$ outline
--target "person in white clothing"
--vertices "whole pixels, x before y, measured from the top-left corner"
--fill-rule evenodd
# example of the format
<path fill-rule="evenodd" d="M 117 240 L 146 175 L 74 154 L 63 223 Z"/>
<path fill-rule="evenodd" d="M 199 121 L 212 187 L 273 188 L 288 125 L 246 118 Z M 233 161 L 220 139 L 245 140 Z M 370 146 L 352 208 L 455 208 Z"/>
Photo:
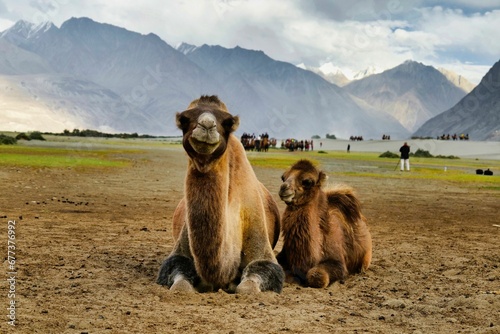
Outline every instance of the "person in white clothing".
<path fill-rule="evenodd" d="M 407 171 L 411 171 L 410 170 L 409 158 L 410 146 L 409 147 L 406 141 L 403 146 L 399 150 L 401 154 L 400 162 L 401 166 L 400 170 L 403 171 L 404 171 L 404 166 L 406 166 Z"/>

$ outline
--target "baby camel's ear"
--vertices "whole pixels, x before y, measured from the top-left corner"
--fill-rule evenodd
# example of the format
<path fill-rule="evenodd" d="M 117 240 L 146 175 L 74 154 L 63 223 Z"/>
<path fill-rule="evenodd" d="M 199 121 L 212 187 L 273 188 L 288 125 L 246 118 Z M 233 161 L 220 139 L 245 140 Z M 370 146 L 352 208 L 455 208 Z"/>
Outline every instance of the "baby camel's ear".
<path fill-rule="evenodd" d="M 325 185 L 328 178 L 328 176 L 322 171 L 320 171 L 319 174 L 319 176 L 317 184 L 321 187 Z"/>

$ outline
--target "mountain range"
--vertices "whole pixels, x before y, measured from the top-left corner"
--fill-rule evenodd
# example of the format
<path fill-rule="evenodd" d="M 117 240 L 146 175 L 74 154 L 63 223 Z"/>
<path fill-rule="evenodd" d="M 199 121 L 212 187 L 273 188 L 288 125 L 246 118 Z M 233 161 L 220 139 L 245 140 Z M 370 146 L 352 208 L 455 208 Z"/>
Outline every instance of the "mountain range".
<path fill-rule="evenodd" d="M 429 120 L 424 124 L 415 132 L 415 136 L 426 137 L 437 137 L 442 135 L 467 134 L 471 139 L 478 140 L 500 140 L 500 61 L 497 61 L 474 89 L 454 106 L 444 112 Z"/>
<path fill-rule="evenodd" d="M 354 81 L 343 87 L 350 93 L 362 99 L 372 106 L 393 116 L 407 129 L 412 132 L 416 130 L 426 121 L 451 107 L 465 96 L 465 92 L 450 81 L 440 72 L 433 67 L 413 61 L 407 61 L 396 67 L 378 74 L 374 74 L 363 79 Z"/>
<path fill-rule="evenodd" d="M 240 116 L 241 122 L 239 132 L 261 133 L 266 132 L 278 138 L 294 137 L 308 138 L 313 135 L 334 134 L 342 139 L 356 134 L 369 138 L 380 138 L 382 134 L 391 134 L 391 138 L 408 138 L 417 126 L 457 103 L 466 93 L 437 70 L 415 62 L 408 62 L 396 68 L 352 82 L 343 87 L 334 84 L 317 74 L 290 64 L 272 59 L 263 52 L 236 47 L 229 49 L 218 46 L 182 44 L 175 49 L 153 33 L 145 35 L 107 24 L 95 22 L 88 18 L 71 18 L 58 28 L 51 23 L 36 25 L 21 20 L 0 34 L 0 116 L 2 130 L 27 130 L 60 131 L 77 127 L 113 132 L 134 132 L 161 135 L 179 135 L 174 119 L 175 112 L 185 109 L 189 102 L 203 94 L 216 94 L 227 104 L 230 111 Z M 407 101 L 406 114 L 400 115 L 394 110 L 403 104 Z"/>

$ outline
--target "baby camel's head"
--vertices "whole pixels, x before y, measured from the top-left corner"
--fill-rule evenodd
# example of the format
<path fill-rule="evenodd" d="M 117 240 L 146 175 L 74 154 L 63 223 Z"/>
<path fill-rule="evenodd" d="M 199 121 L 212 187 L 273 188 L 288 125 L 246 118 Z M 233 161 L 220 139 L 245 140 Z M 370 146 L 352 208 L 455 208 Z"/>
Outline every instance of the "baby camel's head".
<path fill-rule="evenodd" d="M 297 162 L 282 175 L 282 179 L 283 183 L 280 188 L 279 195 L 282 200 L 288 205 L 302 205 L 306 204 L 312 200 L 325 182 L 327 178 L 326 174 L 318 169 L 308 160 L 303 159 Z"/>

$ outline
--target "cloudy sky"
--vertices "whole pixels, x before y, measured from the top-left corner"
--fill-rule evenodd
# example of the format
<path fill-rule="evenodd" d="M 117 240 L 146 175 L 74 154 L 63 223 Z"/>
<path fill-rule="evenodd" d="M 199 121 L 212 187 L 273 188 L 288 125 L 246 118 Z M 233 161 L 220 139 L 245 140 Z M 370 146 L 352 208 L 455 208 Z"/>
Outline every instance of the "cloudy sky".
<path fill-rule="evenodd" d="M 393 68 L 409 58 L 429 65 L 451 69 L 476 83 L 500 57 L 500 0 L 350 0 L 143 0 L 139 2 L 111 0 L 0 0 L 0 31 L 7 29 L 20 19 L 35 23 L 50 21 L 59 26 L 69 18 L 86 16 L 96 21 L 115 25 L 145 34 L 153 32 L 174 47 L 182 42 L 198 45 L 206 44 L 219 45 L 230 48 L 238 45 L 244 48 L 262 50 L 272 58 L 297 64 L 304 63 L 308 66 L 318 67 L 329 62 L 350 74 L 371 66 L 383 69 Z"/>

